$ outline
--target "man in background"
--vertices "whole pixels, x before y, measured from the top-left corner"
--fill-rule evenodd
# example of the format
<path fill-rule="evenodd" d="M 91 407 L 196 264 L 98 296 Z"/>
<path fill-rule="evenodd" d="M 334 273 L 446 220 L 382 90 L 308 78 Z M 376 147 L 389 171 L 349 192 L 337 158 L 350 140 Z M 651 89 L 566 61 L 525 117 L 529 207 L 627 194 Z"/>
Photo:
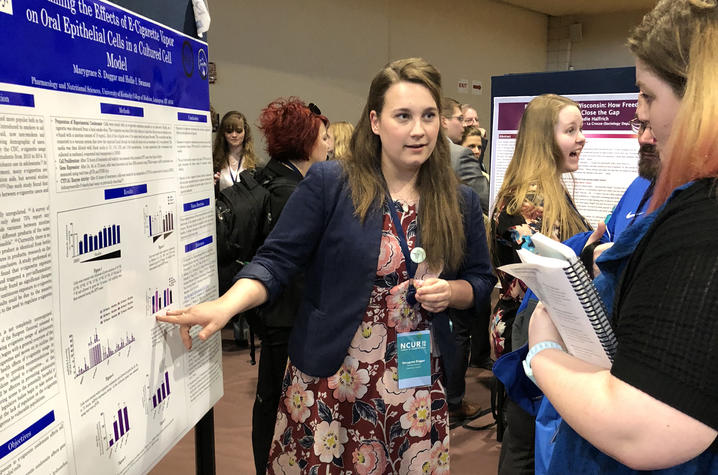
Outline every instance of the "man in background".
<path fill-rule="evenodd" d="M 470 345 L 470 327 L 476 316 L 472 314 L 470 310 L 458 310 L 452 309 L 450 316 L 457 349 L 454 361 L 448 364 L 453 365 L 452 377 L 447 381 L 447 400 L 449 408 L 450 426 L 455 427 L 478 417 L 481 411 L 481 406 L 465 400 L 465 375 L 468 368 Z M 482 208 L 488 205 L 488 184 L 472 151 L 459 145 L 464 129 L 462 115 L 459 102 L 450 98 L 444 98 L 442 102 L 441 122 L 445 133 L 449 140 L 452 167 L 461 181 L 475 190 L 479 196 Z"/>

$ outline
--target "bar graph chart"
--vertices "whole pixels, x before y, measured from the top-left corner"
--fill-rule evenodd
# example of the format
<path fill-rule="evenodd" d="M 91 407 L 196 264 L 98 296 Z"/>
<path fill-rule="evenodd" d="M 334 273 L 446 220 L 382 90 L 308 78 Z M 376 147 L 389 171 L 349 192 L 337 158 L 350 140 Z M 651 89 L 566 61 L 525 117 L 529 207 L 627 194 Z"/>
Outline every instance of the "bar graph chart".
<path fill-rule="evenodd" d="M 157 408 L 170 394 L 170 388 L 169 375 L 168 371 L 164 371 L 164 377 L 160 385 L 152 396 L 152 409 Z"/>
<path fill-rule="evenodd" d="M 125 407 L 118 409 L 116 415 L 113 416 L 113 424 L 112 424 L 114 439 L 112 438 L 109 439 L 109 447 L 111 447 L 120 441 L 120 439 L 128 433 L 130 429 L 127 406 L 123 406 Z"/>
<path fill-rule="evenodd" d="M 147 303 L 148 313 L 152 315 L 166 308 L 174 302 L 172 287 L 167 287 L 163 289 L 148 289 L 147 296 Z"/>
<path fill-rule="evenodd" d="M 166 238 L 175 230 L 175 216 L 173 211 L 169 210 L 165 210 L 161 207 L 151 210 L 148 205 L 144 205 L 143 214 L 145 234 L 155 242 L 161 238 Z"/>
<path fill-rule="evenodd" d="M 155 421 L 160 419 L 167 408 L 171 400 L 170 396 L 174 383 L 171 386 L 170 370 L 166 367 L 164 363 L 160 363 L 159 371 L 156 373 L 158 377 L 152 378 L 147 373 L 143 387 L 143 406 L 148 417 Z"/>
<path fill-rule="evenodd" d="M 101 455 L 107 454 L 110 455 L 123 445 L 127 439 L 131 427 L 127 405 L 123 403 L 117 405 L 117 409 L 108 414 L 102 411 L 96 426 L 97 436 L 96 440 L 98 449 Z"/>
<path fill-rule="evenodd" d="M 75 339 L 72 333 L 69 337 L 69 343 L 66 349 L 66 353 L 68 364 L 68 373 L 78 378 L 118 353 L 135 342 L 135 338 L 133 334 L 129 332 L 112 343 L 108 340 L 103 342 L 99 337 L 95 329 L 95 334 L 88 339 L 86 356 L 79 365 L 76 359 L 77 355 L 75 347 Z"/>
<path fill-rule="evenodd" d="M 119 248 L 121 241 L 121 226 L 118 224 L 110 224 L 98 226 L 87 233 L 85 229 L 81 231 L 75 229 L 75 224 L 71 222 L 65 226 L 67 256 L 74 259 L 79 262 L 88 262 L 109 259 L 121 258 L 121 249 Z"/>

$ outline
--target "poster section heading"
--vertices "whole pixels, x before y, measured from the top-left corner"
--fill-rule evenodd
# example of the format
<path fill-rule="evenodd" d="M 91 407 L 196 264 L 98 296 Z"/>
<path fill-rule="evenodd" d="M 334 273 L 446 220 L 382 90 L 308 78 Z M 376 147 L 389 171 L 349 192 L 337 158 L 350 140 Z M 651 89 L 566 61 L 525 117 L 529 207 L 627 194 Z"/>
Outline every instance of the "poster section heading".
<path fill-rule="evenodd" d="M 8 0 L 12 5 L 11 13 L 0 9 L 0 44 L 13 46 L 3 50 L 3 63 L 11 67 L 0 68 L 0 82 L 35 87 L 199 110 L 209 110 L 209 93 L 207 80 L 208 60 L 206 43 L 197 40 L 107 3 L 95 0 Z"/>
<path fill-rule="evenodd" d="M 637 104 L 635 100 L 627 100 L 605 100 L 599 101 L 595 100 L 577 101 L 580 107 L 584 130 L 598 130 L 605 131 L 626 132 L 631 130 L 629 122 L 634 118 Z M 498 125 L 498 131 L 518 130 L 520 120 L 529 102 L 504 102 L 499 104 Z"/>

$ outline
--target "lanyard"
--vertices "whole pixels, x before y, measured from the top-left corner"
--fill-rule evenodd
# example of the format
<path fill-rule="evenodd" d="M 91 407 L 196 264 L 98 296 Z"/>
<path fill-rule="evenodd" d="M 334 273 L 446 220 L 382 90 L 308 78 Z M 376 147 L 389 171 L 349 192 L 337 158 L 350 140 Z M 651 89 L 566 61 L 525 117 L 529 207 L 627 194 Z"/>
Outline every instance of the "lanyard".
<path fill-rule="evenodd" d="M 395 226 L 397 235 L 405 262 L 405 264 L 410 283 L 407 293 L 407 302 L 412 306 L 416 303 L 415 292 L 416 294 L 416 289 L 413 284 L 413 280 L 418 266 L 411 258 L 411 254 L 408 248 L 408 241 L 397 212 L 394 202 L 388 192 L 386 196 L 391 218 Z M 419 235 L 417 226 L 417 237 L 415 245 L 418 245 L 418 241 Z"/>
<path fill-rule="evenodd" d="M 303 176 L 303 174 L 301 172 L 291 161 L 287 160 L 288 161 L 284 162 L 289 168 L 295 171 L 301 176 Z"/>
<path fill-rule="evenodd" d="M 238 162 L 236 174 L 233 171 L 230 164 L 228 162 L 228 167 L 233 184 L 234 183 L 236 183 L 238 178 L 239 178 L 241 166 L 243 158 L 242 156 Z"/>

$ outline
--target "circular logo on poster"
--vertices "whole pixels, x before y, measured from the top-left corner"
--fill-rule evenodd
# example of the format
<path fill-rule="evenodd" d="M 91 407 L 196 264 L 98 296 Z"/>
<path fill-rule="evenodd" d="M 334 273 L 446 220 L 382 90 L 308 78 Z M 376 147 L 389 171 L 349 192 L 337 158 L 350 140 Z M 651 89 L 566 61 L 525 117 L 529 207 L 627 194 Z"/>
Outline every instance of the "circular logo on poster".
<path fill-rule="evenodd" d="M 191 45 L 188 41 L 184 41 L 182 49 L 182 61 L 184 72 L 187 77 L 191 77 L 193 73 L 194 67 L 194 57 L 193 50 Z"/>
<path fill-rule="evenodd" d="M 202 79 L 207 79 L 208 68 L 207 55 L 205 49 L 200 49 L 198 52 L 198 70 L 200 75 Z"/>

